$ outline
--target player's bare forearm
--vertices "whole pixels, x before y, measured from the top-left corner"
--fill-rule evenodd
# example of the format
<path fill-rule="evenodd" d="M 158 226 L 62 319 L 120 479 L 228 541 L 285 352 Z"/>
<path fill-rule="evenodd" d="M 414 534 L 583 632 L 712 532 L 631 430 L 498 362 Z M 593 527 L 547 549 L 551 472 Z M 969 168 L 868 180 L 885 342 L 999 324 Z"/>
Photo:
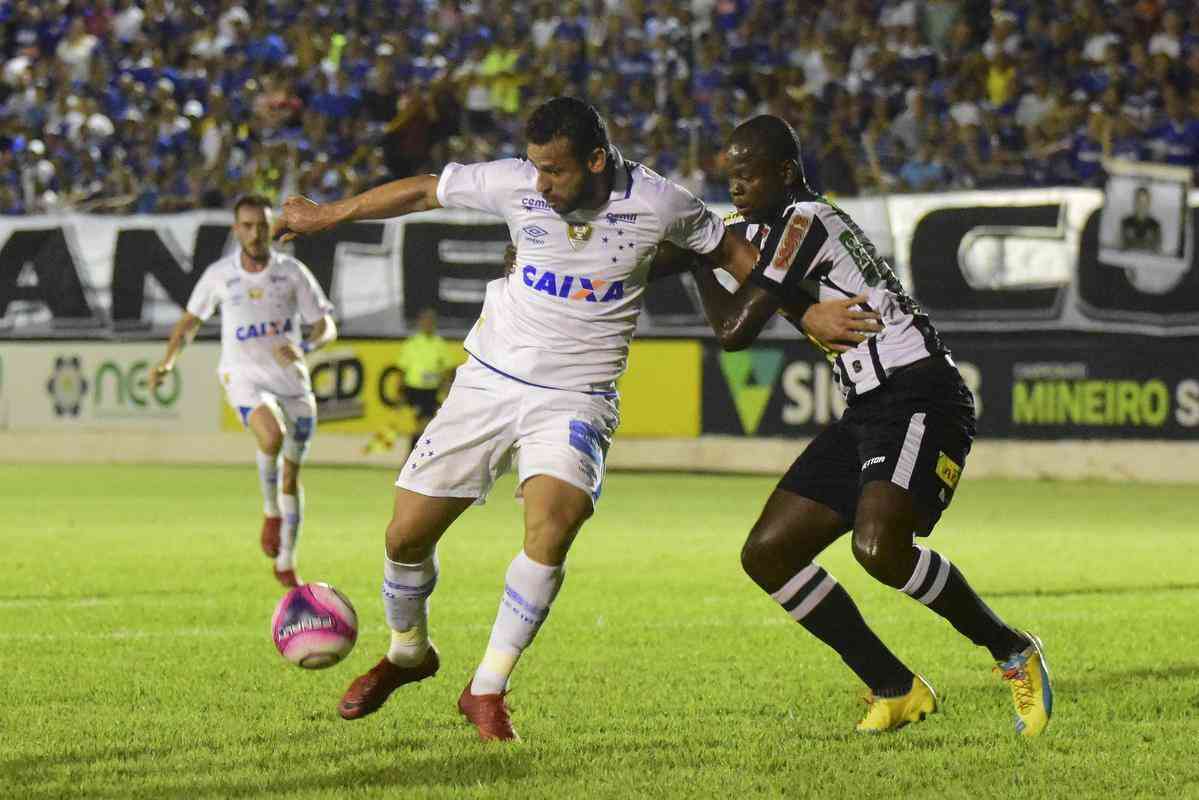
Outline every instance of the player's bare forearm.
<path fill-rule="evenodd" d="M 193 339 L 201 323 L 201 319 L 185 311 L 183 315 L 173 328 L 168 341 L 166 354 L 163 361 L 172 367 L 178 355 Z"/>
<path fill-rule="evenodd" d="M 436 194 L 438 175 L 418 175 L 392 181 L 355 196 L 337 201 L 330 205 L 338 222 L 383 219 L 440 208 Z"/>
<path fill-rule="evenodd" d="M 173 328 L 168 341 L 164 358 L 152 369 L 150 378 L 152 386 L 156 386 L 174 367 L 178 355 L 192 340 L 202 321 L 200 318 L 185 311 L 183 315 Z"/>
<path fill-rule="evenodd" d="M 317 233 L 347 222 L 390 218 L 435 209 L 441 207 L 437 197 L 438 175 L 420 175 L 395 180 L 357 195 L 330 203 L 318 204 L 304 197 L 292 196 L 285 201 L 274 232 L 276 238 L 287 241 L 296 236 Z"/>
<path fill-rule="evenodd" d="M 331 315 L 326 314 L 314 324 L 303 346 L 304 352 L 312 352 L 336 340 L 338 333 L 336 324 Z"/>
<path fill-rule="evenodd" d="M 732 351 L 746 348 L 755 340 L 771 317 L 779 310 L 778 301 L 761 287 L 745 282 L 734 292 L 729 292 L 717 279 L 711 270 L 702 265 L 693 272 L 707 318 L 724 350 Z"/>
<path fill-rule="evenodd" d="M 738 282 L 744 284 L 752 273 L 759 255 L 758 249 L 743 237 L 727 229 L 718 245 L 713 251 L 702 257 L 709 266 L 722 268 L 734 276 Z"/>
<path fill-rule="evenodd" d="M 693 270 L 700 262 L 700 258 L 697 254 L 679 247 L 664 240 L 659 246 L 651 263 L 647 282 L 652 283 L 663 278 Z"/>

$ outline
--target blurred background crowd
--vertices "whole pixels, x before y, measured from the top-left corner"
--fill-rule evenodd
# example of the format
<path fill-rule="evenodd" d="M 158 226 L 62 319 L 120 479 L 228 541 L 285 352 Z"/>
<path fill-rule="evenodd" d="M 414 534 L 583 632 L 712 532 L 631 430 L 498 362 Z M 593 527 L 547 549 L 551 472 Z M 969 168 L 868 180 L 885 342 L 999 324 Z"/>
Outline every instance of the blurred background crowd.
<path fill-rule="evenodd" d="M 225 205 L 241 191 L 332 199 L 402 176 L 441 169 L 441 164 L 521 154 L 523 117 L 537 102 L 559 93 L 582 96 L 601 109 L 624 156 L 644 162 L 710 200 L 726 199 L 719 148 L 734 124 L 760 112 L 776 113 L 792 121 L 801 136 L 808 179 L 819 190 L 840 196 L 1003 186 L 1098 185 L 1106 156 L 1199 167 L 1199 3 L 1170 0 L 746 0 L 340 0 L 0 0 L 0 213 L 21 214 L 75 210 L 102 213 L 168 212 Z"/>

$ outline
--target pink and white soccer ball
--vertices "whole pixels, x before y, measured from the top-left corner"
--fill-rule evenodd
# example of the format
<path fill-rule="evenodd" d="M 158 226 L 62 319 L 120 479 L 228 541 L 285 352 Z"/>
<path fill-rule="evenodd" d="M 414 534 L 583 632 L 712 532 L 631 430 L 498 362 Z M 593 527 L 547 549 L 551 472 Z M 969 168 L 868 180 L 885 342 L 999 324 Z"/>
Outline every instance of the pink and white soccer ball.
<path fill-rule="evenodd" d="M 353 650 L 357 636 L 357 616 L 349 598 L 327 583 L 308 583 L 292 589 L 279 601 L 272 619 L 272 634 L 276 647 L 285 659 L 305 669 L 324 669 L 337 663 Z"/>

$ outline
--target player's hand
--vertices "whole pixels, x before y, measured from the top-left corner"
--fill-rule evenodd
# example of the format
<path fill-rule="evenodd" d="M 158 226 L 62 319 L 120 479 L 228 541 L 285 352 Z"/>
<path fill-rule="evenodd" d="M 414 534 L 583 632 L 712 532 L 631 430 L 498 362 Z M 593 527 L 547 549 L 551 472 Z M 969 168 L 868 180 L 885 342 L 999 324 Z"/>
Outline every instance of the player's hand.
<path fill-rule="evenodd" d="M 302 362 L 303 358 L 303 353 L 300 348 L 289 341 L 278 346 L 274 352 L 275 357 L 278 364 L 285 367 L 291 364 Z"/>
<path fill-rule="evenodd" d="M 510 275 L 515 271 L 516 259 L 516 249 L 514 245 L 510 243 L 506 245 L 504 256 L 504 276 Z"/>
<path fill-rule="evenodd" d="M 820 302 L 809 307 L 802 317 L 802 326 L 805 332 L 820 341 L 831 350 L 838 352 L 846 352 L 868 337 L 882 330 L 881 317 L 877 312 L 857 310 L 853 307 L 868 301 L 865 294 L 846 299 Z"/>
<path fill-rule="evenodd" d="M 170 373 L 173 369 L 173 365 L 164 360 L 152 368 L 149 373 L 149 381 L 151 390 L 157 388 L 165 379 L 166 375 Z"/>
<path fill-rule="evenodd" d="M 281 242 L 287 242 L 300 235 L 317 233 L 333 226 L 336 222 L 328 212 L 328 208 L 301 196 L 293 196 L 285 199 L 280 213 L 275 220 L 273 234 L 274 239 Z"/>

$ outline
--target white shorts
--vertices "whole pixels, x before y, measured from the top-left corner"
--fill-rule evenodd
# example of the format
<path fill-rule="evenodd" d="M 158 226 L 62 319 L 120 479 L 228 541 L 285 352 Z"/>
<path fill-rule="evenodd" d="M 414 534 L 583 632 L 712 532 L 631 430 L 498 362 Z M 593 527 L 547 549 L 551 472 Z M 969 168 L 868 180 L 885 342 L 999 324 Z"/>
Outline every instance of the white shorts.
<path fill-rule="evenodd" d="M 285 459 L 294 463 L 302 463 L 307 452 L 316 426 L 317 412 L 315 396 L 310 392 L 296 396 L 280 395 L 254 382 L 238 378 L 234 373 L 222 371 L 220 377 L 229 404 L 238 414 L 243 426 L 248 426 L 249 415 L 258 407 L 265 405 L 275 417 L 284 433 L 282 453 Z"/>
<path fill-rule="evenodd" d="M 519 487 L 535 475 L 549 475 L 584 490 L 596 502 L 601 492 L 607 450 L 619 421 L 619 404 L 616 394 L 591 394 L 534 386 L 497 372 L 472 357 L 457 369 L 451 390 L 401 470 L 395 485 L 427 496 L 475 498 L 481 505 L 495 481 L 515 459 Z"/>

